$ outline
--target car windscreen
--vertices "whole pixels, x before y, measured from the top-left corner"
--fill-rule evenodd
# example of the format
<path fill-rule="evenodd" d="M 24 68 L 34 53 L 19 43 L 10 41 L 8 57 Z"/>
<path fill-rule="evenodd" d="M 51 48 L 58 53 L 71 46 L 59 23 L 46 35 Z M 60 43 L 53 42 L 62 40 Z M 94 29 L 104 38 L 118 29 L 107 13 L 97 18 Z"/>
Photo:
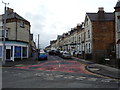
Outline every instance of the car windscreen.
<path fill-rule="evenodd" d="M 47 55 L 44 53 L 40 53 L 40 55 Z"/>

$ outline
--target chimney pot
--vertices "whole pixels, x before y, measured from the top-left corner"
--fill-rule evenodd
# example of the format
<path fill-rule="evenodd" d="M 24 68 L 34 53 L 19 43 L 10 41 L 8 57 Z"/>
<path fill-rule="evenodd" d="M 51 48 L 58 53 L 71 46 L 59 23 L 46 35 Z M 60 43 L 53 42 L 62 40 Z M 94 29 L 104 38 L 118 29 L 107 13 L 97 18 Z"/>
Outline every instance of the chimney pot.
<path fill-rule="evenodd" d="M 8 7 L 7 8 L 7 12 L 9 13 L 13 13 L 14 10 Z"/>
<path fill-rule="evenodd" d="M 98 14 L 98 20 L 100 20 L 100 21 L 105 19 L 104 8 L 102 7 L 97 8 L 99 9 Z"/>
<path fill-rule="evenodd" d="M 98 10 L 100 11 L 104 11 L 104 7 L 99 7 Z"/>

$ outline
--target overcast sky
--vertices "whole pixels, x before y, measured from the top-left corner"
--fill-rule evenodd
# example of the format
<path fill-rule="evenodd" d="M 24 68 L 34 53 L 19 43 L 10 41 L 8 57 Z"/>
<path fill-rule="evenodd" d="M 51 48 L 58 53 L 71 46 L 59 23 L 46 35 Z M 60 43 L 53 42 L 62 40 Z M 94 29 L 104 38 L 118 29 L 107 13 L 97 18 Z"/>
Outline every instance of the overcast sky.
<path fill-rule="evenodd" d="M 71 30 L 71 28 L 73 28 L 79 23 L 84 22 L 86 12 L 96 12 L 98 11 L 98 7 L 104 7 L 105 12 L 114 12 L 114 8 L 118 0 L 2 0 L 7 3 L 7 2 L 10 3 L 8 6 L 9 7 L 15 10 L 13 11 L 17 13 L 21 16 L 29 21 L 30 21 L 31 25 L 31 33 L 35 34 L 34 35 L 34 39 L 37 43 L 37 35 L 40 34 L 40 45 L 41 47 L 45 47 L 49 45 L 50 41 L 50 40 L 54 40 L 57 39 L 57 35 L 62 35 L 62 34 L 67 32 Z M 0 14 L 3 14 L 4 10 L 4 5 L 1 0 L 0 5 Z"/>

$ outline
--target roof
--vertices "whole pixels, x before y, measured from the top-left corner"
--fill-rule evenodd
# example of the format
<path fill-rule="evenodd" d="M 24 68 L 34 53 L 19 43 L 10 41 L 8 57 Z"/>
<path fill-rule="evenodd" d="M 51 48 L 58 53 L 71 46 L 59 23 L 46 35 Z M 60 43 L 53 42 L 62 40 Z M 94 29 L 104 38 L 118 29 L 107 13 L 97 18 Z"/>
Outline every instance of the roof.
<path fill-rule="evenodd" d="M 104 13 L 104 17 L 105 15 L 104 19 L 100 20 L 103 21 L 114 21 L 114 13 Z M 92 22 L 93 21 L 99 21 L 98 15 L 100 14 L 97 13 L 86 13 Z"/>
<path fill-rule="evenodd" d="M 21 20 L 27 22 L 27 24 L 31 25 L 30 24 L 30 22 L 19 15 L 15 12 L 11 12 L 13 13 L 7 13 L 7 19 L 6 17 L 7 20 L 12 19 L 16 19 Z M 3 20 L 5 16 L 5 15 L 6 14 L 1 15 L 3 16 Z"/>
<path fill-rule="evenodd" d="M 10 19 L 15 18 L 27 21 L 27 20 L 22 17 L 15 12 L 11 13 L 8 13 L 7 15 L 7 19 Z M 3 13 L 3 18 L 4 20 L 4 16 L 5 16 Z"/>
<path fill-rule="evenodd" d="M 120 8 L 120 0 L 118 0 L 117 5 L 116 3 L 115 9 L 118 8 Z"/>

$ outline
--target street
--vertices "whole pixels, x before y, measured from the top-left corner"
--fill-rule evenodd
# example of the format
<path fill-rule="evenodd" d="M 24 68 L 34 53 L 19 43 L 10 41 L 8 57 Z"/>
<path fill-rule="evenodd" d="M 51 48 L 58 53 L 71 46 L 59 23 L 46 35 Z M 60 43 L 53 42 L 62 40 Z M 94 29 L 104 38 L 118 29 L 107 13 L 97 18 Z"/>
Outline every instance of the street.
<path fill-rule="evenodd" d="M 37 61 L 37 63 L 33 65 L 30 65 L 20 64 L 13 67 L 3 67 L 2 70 L 2 88 L 118 88 L 118 84 L 119 84 L 118 80 L 101 76 L 90 72 L 85 69 L 86 64 L 82 62 L 74 60 L 75 59 L 63 59 L 58 56 L 50 55 L 52 56 L 48 56 L 48 60 L 42 61 Z"/>

